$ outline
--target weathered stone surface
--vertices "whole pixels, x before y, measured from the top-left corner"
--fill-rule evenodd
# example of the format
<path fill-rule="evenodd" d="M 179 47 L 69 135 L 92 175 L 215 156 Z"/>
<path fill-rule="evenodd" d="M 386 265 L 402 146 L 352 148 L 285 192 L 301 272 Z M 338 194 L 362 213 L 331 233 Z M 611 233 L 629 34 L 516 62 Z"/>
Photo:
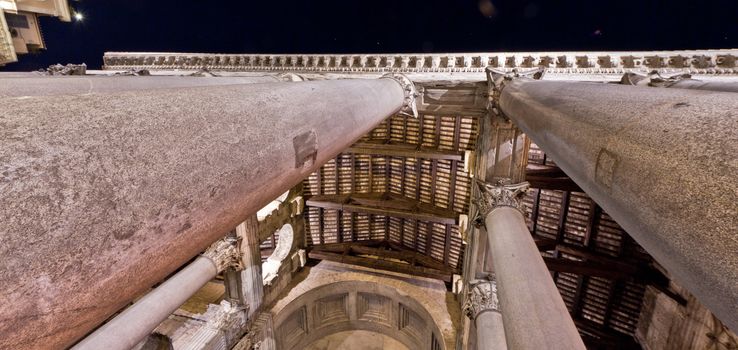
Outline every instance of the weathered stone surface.
<path fill-rule="evenodd" d="M 63 76 L 53 77 L 6 75 L 0 75 L 0 97 L 19 97 L 65 95 L 80 94 L 84 95 L 125 91 L 144 90 L 185 87 L 210 86 L 276 82 L 280 81 L 275 75 L 266 75 L 250 77 L 199 77 L 177 76 L 148 76 L 144 77 L 128 76 L 97 76 L 93 75 L 81 76 Z"/>
<path fill-rule="evenodd" d="M 143 291 L 158 282 L 281 193 L 291 187 L 402 106 L 405 94 L 399 84 L 389 79 L 240 85 L 171 89 L 104 94 L 0 99 L 0 248 L 0 348 L 61 348 L 69 345 Z M 314 159 L 296 169 L 294 138 L 309 131 L 317 134 Z"/>
<path fill-rule="evenodd" d="M 738 99 L 734 93 L 670 89 L 650 89 L 607 84 L 535 81 L 515 79 L 503 88 L 500 104 L 502 111 L 522 129 L 584 190 L 666 269 L 681 284 L 693 293 L 731 329 L 738 329 L 738 243 L 736 232 L 738 224 Z"/>

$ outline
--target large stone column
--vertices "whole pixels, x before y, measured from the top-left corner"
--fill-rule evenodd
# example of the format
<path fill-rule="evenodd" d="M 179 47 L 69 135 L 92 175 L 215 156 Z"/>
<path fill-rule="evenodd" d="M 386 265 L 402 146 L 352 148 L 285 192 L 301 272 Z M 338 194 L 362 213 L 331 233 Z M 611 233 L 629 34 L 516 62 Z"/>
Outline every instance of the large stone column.
<path fill-rule="evenodd" d="M 464 308 L 465 314 L 475 323 L 476 333 L 476 342 L 478 350 L 492 350 L 507 349 L 502 316 L 500 312 L 496 283 L 493 279 L 487 281 L 483 280 L 474 281 L 468 285 L 467 299 Z"/>
<path fill-rule="evenodd" d="M 66 95 L 23 98 L 0 98 L 0 295 L 0 348 L 27 349 L 66 348 L 122 307 L 193 258 L 256 211 L 307 176 L 392 114 L 405 109 L 412 114 L 414 94 L 412 83 L 395 75 L 386 79 L 252 84 L 130 91 L 87 95 Z"/>
<path fill-rule="evenodd" d="M 738 243 L 736 236 L 738 218 L 738 97 L 735 93 L 677 89 L 636 88 L 629 86 L 572 82 L 552 82 L 514 78 L 503 83 L 498 107 L 522 129 L 590 196 L 666 269 L 674 279 L 689 290 L 732 330 L 738 330 Z"/>
<path fill-rule="evenodd" d="M 522 196 L 528 188 L 528 183 L 510 185 L 500 184 L 491 185 L 479 182 L 482 197 L 478 204 L 486 226 L 489 246 L 496 276 L 507 344 L 509 349 L 559 349 L 563 350 L 584 349 L 584 344 L 525 223 Z"/>
<path fill-rule="evenodd" d="M 74 346 L 73 350 L 126 350 L 132 348 L 144 338 L 172 313 L 204 285 L 218 274 L 229 267 L 241 268 L 240 254 L 234 240 L 226 239 L 214 243 L 207 251 L 165 282 L 127 308 L 121 313 Z"/>

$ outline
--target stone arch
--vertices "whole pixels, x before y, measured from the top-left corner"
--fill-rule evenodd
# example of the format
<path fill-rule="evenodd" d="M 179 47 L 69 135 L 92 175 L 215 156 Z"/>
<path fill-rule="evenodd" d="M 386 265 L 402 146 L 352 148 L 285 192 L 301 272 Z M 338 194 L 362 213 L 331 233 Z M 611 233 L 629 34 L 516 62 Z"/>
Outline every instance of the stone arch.
<path fill-rule="evenodd" d="M 323 285 L 307 291 L 276 312 L 274 319 L 275 338 L 278 349 L 291 350 L 304 348 L 308 345 L 327 336 L 345 331 L 360 330 L 383 334 L 396 340 L 413 350 L 445 350 L 445 346 L 439 328 L 428 311 L 416 300 L 387 285 L 366 281 L 341 281 Z"/>

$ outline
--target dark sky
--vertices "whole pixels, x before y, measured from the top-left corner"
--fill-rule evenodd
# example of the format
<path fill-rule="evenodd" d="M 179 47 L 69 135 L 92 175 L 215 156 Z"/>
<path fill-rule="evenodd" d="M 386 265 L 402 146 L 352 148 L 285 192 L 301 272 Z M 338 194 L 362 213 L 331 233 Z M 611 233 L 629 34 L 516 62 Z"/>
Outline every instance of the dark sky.
<path fill-rule="evenodd" d="M 42 54 L 22 56 L 19 63 L 8 65 L 0 70 L 29 70 L 42 68 L 54 63 L 86 63 L 92 68 L 100 68 L 104 51 L 151 51 L 241 53 L 362 53 L 578 50 L 640 50 L 738 48 L 738 0 L 648 0 L 636 1 L 614 0 L 603 1 L 587 0 L 427 0 L 423 1 L 381 0 L 368 1 L 340 0 L 239 0 L 212 1 L 198 0 L 84 0 L 69 2 L 86 17 L 82 22 L 63 23 L 54 18 L 44 18 L 41 22 L 48 51 Z"/>

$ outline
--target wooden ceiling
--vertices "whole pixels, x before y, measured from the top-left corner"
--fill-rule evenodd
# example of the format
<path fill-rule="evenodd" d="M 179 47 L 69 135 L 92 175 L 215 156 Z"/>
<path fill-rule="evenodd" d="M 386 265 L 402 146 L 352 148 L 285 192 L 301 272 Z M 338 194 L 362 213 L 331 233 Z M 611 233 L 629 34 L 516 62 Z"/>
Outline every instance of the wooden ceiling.
<path fill-rule="evenodd" d="M 422 109 L 418 119 L 394 114 L 351 147 L 304 180 L 303 189 L 306 201 L 305 222 L 308 256 L 313 259 L 335 261 L 439 279 L 451 283 L 453 274 L 461 274 L 464 250 L 460 225 L 465 226 L 471 200 L 472 184 L 469 170 L 477 145 L 482 115 L 476 109 L 469 113 L 448 113 L 455 109 L 436 109 L 432 104 Z M 645 286 L 649 284 L 665 290 L 669 280 L 653 267 L 652 258 L 533 143 L 528 153 L 529 163 L 525 176 L 533 188 L 526 197 L 529 228 L 584 339 L 590 348 L 639 348 L 633 337 L 640 313 Z M 267 253 L 274 238 L 262 245 Z"/>
<path fill-rule="evenodd" d="M 421 114 L 418 119 L 400 115 L 389 118 L 360 140 L 353 146 L 306 179 L 304 183 L 304 195 L 306 199 L 306 230 L 308 245 L 314 247 L 310 253 L 313 257 L 320 251 L 320 258 L 370 265 L 377 262 L 372 257 L 381 256 L 381 260 L 396 260 L 395 267 L 424 271 L 420 268 L 429 269 L 425 275 L 436 276 L 450 283 L 452 274 L 459 274 L 463 259 L 463 248 L 459 228 L 459 217 L 469 211 L 471 184 L 469 173 L 465 169 L 465 160 L 475 148 L 479 130 L 477 117 L 460 115 L 454 116 L 440 116 Z M 375 246 L 375 250 L 367 250 L 368 245 Z"/>

